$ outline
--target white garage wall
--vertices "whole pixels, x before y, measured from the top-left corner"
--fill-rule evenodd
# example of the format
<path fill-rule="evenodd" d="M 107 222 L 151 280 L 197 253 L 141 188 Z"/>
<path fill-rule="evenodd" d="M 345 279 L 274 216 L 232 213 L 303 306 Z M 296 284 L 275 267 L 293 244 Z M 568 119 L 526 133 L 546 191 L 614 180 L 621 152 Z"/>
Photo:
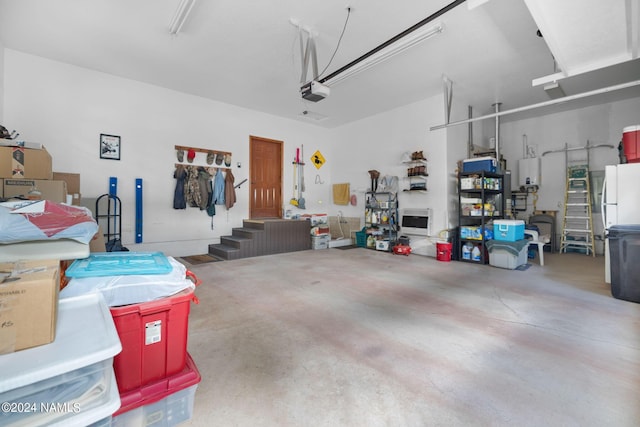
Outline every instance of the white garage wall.
<path fill-rule="evenodd" d="M 80 173 L 83 198 L 89 202 L 108 191 L 108 178 L 113 175 L 119 179 L 118 195 L 122 198 L 124 210 L 124 244 L 134 250 L 160 250 L 176 256 L 203 252 L 248 217 L 248 186 L 246 182 L 237 192 L 239 202 L 228 212 L 221 206 L 211 225 L 211 220 L 205 213 L 193 208 L 177 211 L 172 209 L 175 154 L 174 145 L 184 145 L 233 152 L 233 171 L 237 183 L 248 177 L 248 139 L 253 135 L 284 141 L 285 175 L 283 189 L 284 208 L 297 213 L 323 212 L 334 216 L 339 210 L 346 216 L 364 217 L 364 193 L 370 186 L 368 169 L 377 169 L 384 175 L 406 176 L 406 165 L 401 163 L 403 153 L 423 150 L 428 159 L 428 193 L 400 193 L 400 207 L 429 207 L 433 209 L 432 234 L 455 225 L 457 212 L 455 172 L 457 161 L 466 157 L 467 126 L 429 132 L 429 127 L 444 123 L 443 99 L 439 95 L 331 130 L 269 115 L 57 62 L 7 49 L 1 50 L 0 61 L 1 92 L 0 123 L 19 131 L 25 140 L 44 143 L 53 156 L 55 171 Z M 639 123 L 640 98 L 515 121 L 503 122 L 501 126 L 501 148 L 516 181 L 518 159 L 522 157 L 522 134 L 538 153 L 568 146 L 605 143 L 618 145 L 623 126 Z M 539 210 L 560 210 L 564 195 L 564 155 L 554 154 L 543 157 L 542 182 L 536 205 Z M 306 161 L 315 150 L 320 150 L 328 161 L 319 171 L 309 163 L 305 168 L 307 210 L 303 211 L 286 204 L 291 197 L 292 173 L 290 162 L 300 144 L 304 144 Z M 134 245 L 134 178 L 144 179 L 144 244 Z M 98 141 L 100 132 L 122 136 L 122 161 L 99 160 Z M 358 206 L 333 205 L 331 184 L 349 182 L 358 199 Z M 617 163 L 617 150 L 596 150 L 591 157 L 591 170 L 601 170 L 605 164 Z M 493 122 L 485 121 L 481 137 L 474 134 L 476 145 L 493 135 Z M 464 106 L 464 111 L 452 111 L 452 117 L 466 116 L 466 103 L 456 99 L 453 106 Z M 407 180 L 400 179 L 400 188 L 408 188 Z M 195 161 L 205 164 L 203 156 Z"/>
<path fill-rule="evenodd" d="M 561 149 L 565 147 L 586 147 L 587 141 L 592 145 L 607 144 L 616 147 L 615 149 L 601 148 L 590 150 L 589 162 L 591 171 L 603 171 L 605 165 L 619 163 L 617 147 L 622 138 L 623 127 L 640 123 L 640 97 L 626 100 L 535 117 L 522 120 L 511 121 L 502 123 L 500 131 L 502 152 L 507 160 L 507 166 L 512 172 L 512 189 L 518 189 L 518 159 L 523 158 L 523 134 L 529 146 L 533 146 L 541 161 L 541 184 L 537 194 L 536 209 L 541 210 L 557 210 L 561 218 L 563 214 L 565 183 L 565 153 L 553 153 L 542 156 L 543 152 Z M 569 161 L 586 160 L 586 150 L 569 152 Z M 594 214 L 594 229 L 597 235 L 602 233 L 602 222 L 599 214 Z M 519 217 L 526 220 L 533 209 L 533 196 L 529 196 L 529 210 Z M 557 231 L 561 232 L 561 219 L 557 224 Z"/>
<path fill-rule="evenodd" d="M 326 163 L 331 166 L 331 176 L 334 180 L 326 184 L 349 182 L 352 192 L 358 196 L 358 206 L 340 206 L 345 216 L 355 216 L 364 217 L 364 193 L 372 187 L 368 171 L 372 169 L 378 170 L 383 175 L 399 176 L 399 189 L 408 188 L 409 184 L 406 179 L 408 166 L 402 163 L 403 153 L 422 150 L 428 160 L 427 171 L 429 175 L 427 182 L 427 192 L 399 193 L 399 208 L 433 208 L 433 215 L 431 232 L 435 234 L 442 229 L 447 227 L 447 171 L 448 170 L 446 132 L 442 130 L 433 132 L 429 131 L 429 127 L 442 123 L 444 114 L 442 96 L 437 96 L 408 105 L 343 126 L 333 131 L 332 138 L 336 143 L 334 158 Z"/>
<path fill-rule="evenodd" d="M 173 175 L 176 158 L 175 144 L 233 152 L 233 172 L 236 184 L 248 177 L 249 136 L 254 135 L 284 141 L 285 170 L 283 200 L 289 202 L 293 168 L 288 167 L 298 145 L 304 144 L 306 157 L 318 149 L 329 158 L 333 157 L 333 145 L 328 130 L 299 122 L 285 119 L 85 69 L 6 49 L 5 54 L 5 121 L 11 129 L 16 128 L 25 140 L 43 143 L 51 154 L 55 171 L 81 174 L 82 198 L 89 201 L 109 191 L 108 182 L 110 176 L 118 177 L 118 193 L 123 205 L 123 242 L 130 250 L 160 250 L 175 256 L 207 252 L 207 244 L 219 242 L 220 236 L 231 234 L 231 228 L 241 226 L 242 219 L 248 218 L 249 183 L 237 190 L 238 203 L 230 211 L 219 205 L 211 230 L 211 218 L 198 209 L 174 210 L 172 206 L 175 183 Z M 144 219 L 143 244 L 134 245 L 135 205 L 135 178 L 143 178 Z M 99 136 L 102 132 L 121 136 L 122 149 L 120 161 L 99 159 Z M 310 200 L 326 200 L 327 194 L 322 187 L 307 185 L 306 198 Z M 200 154 L 194 163 L 206 165 L 204 155 Z M 312 171 L 308 168 L 306 183 L 312 182 Z M 235 166 L 241 161 L 241 169 Z"/>

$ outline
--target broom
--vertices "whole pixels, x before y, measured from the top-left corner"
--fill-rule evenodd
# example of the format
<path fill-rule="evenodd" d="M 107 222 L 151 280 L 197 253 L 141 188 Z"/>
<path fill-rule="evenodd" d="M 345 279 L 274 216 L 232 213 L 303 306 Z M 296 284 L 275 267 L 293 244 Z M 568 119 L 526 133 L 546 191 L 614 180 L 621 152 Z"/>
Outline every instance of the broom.
<path fill-rule="evenodd" d="M 298 199 L 298 207 L 301 209 L 305 209 L 305 200 L 302 193 L 305 191 L 304 176 L 304 165 L 303 144 L 302 147 L 300 151 L 300 155 L 303 159 L 298 161 L 299 167 L 300 167 L 299 174 L 300 186 L 299 184 L 300 191 Z"/>
<path fill-rule="evenodd" d="M 297 171 L 297 165 L 294 161 L 293 178 L 293 196 L 290 201 L 290 204 L 294 206 L 298 206 L 298 201 L 296 197 L 297 195 L 297 183 L 296 179 Z"/>

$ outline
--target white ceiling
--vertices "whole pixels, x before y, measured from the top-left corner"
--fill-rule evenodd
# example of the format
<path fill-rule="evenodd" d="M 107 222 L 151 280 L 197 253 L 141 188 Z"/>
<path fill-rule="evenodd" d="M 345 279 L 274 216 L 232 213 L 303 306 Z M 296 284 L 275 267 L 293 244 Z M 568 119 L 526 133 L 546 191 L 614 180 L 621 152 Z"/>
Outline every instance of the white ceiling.
<path fill-rule="evenodd" d="M 313 122 L 321 126 L 334 127 L 443 92 L 442 75 L 453 81 L 454 104 L 459 98 L 474 107 L 475 115 L 492 112 L 495 101 L 507 109 L 549 100 L 541 86 L 532 86 L 532 81 L 555 73 L 553 55 L 565 64 L 561 84 L 568 95 L 637 79 L 640 74 L 638 55 L 638 0 L 525 0 L 494 0 L 471 9 L 464 3 L 436 20 L 444 24 L 444 32 L 401 54 L 332 88 L 331 96 L 317 103 L 303 101 L 299 94 L 301 68 L 297 28 L 290 23 L 291 18 L 314 30 L 320 71 L 326 66 L 335 48 L 350 6 L 352 10 L 342 42 L 325 75 L 344 65 L 449 4 L 451 0 L 325 0 L 280 0 L 276 1 L 198 0 L 178 36 L 169 36 L 168 25 L 181 0 L 0 0 L 0 42 L 8 48 L 284 117 L 308 121 L 301 113 L 306 110 L 328 118 Z M 640 96 L 637 90 L 627 90 L 608 97 Z M 625 55 L 610 59 L 612 49 Z M 545 39 L 535 35 L 542 24 Z M 589 70 L 608 66 L 604 71 Z"/>

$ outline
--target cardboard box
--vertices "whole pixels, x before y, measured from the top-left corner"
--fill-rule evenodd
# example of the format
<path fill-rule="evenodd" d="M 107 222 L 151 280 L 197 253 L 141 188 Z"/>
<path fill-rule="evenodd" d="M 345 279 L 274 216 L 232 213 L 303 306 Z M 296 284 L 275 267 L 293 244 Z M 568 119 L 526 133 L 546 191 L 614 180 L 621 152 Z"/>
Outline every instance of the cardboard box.
<path fill-rule="evenodd" d="M 99 225 L 98 231 L 89 243 L 90 253 L 102 252 L 106 252 L 106 247 L 103 230 Z"/>
<path fill-rule="evenodd" d="M 76 206 L 80 206 L 81 199 L 80 186 L 80 174 L 72 173 L 53 172 L 53 180 L 62 181 L 66 181 L 67 195 L 71 197 L 71 204 Z"/>
<path fill-rule="evenodd" d="M 55 339 L 55 334 L 57 318 L 58 296 L 60 283 L 59 260 L 36 260 L 32 261 L 22 261 L 11 263 L 0 263 L 0 271 L 4 280 L 0 285 L 0 354 L 3 354 L 50 343 Z"/>
<path fill-rule="evenodd" d="M 299 217 L 302 219 L 309 220 L 311 221 L 311 225 L 312 227 L 323 224 L 327 224 L 328 222 L 328 218 L 327 214 L 321 213 L 323 214 L 304 214 Z"/>
<path fill-rule="evenodd" d="M 53 178 L 52 171 L 52 160 L 51 156 L 44 147 L 41 149 L 32 149 L 21 147 L 6 147 L 0 146 L 0 178 L 33 179 L 39 179 L 50 180 Z"/>
<path fill-rule="evenodd" d="M 27 199 L 38 200 L 49 200 L 54 202 L 63 203 L 67 203 L 67 191 L 65 181 L 43 180 L 15 179 L 5 179 L 3 185 L 5 198 L 21 196 Z"/>
<path fill-rule="evenodd" d="M 22 140 L 0 138 L 0 146 L 13 147 L 22 147 L 32 149 L 43 149 L 43 145 L 39 143 L 30 142 Z"/>

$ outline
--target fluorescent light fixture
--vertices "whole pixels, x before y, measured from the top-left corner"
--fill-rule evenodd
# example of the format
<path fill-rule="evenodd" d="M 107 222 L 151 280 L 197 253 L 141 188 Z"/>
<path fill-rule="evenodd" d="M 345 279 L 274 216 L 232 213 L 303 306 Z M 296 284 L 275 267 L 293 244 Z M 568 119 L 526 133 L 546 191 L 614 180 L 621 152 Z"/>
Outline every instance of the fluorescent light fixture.
<path fill-rule="evenodd" d="M 170 24 L 169 29 L 169 33 L 172 35 L 177 35 L 180 31 L 182 27 L 189 15 L 194 4 L 195 4 L 196 0 L 181 0 L 177 10 Z"/>
<path fill-rule="evenodd" d="M 444 30 L 442 23 L 438 23 L 434 25 L 421 27 L 396 41 L 368 56 L 342 72 L 326 80 L 320 81 L 325 85 L 331 87 L 354 75 L 372 67 L 404 51 L 429 38 L 440 33 Z"/>

